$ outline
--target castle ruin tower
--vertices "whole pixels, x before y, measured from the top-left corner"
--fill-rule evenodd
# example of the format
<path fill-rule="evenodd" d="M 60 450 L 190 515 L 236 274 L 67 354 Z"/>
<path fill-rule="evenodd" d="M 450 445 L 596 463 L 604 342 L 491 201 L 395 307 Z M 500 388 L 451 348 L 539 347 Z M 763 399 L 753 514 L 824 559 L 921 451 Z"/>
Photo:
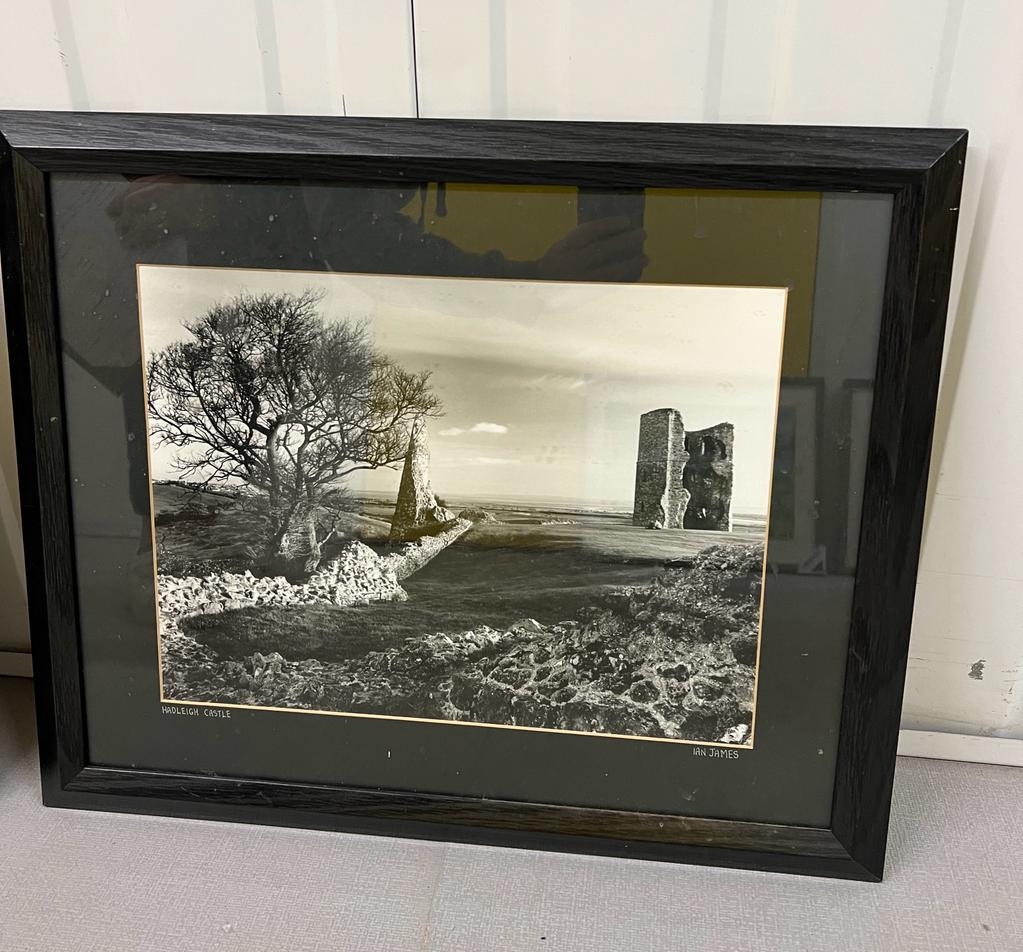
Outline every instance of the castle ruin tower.
<path fill-rule="evenodd" d="M 684 425 L 680 412 L 670 407 L 646 412 L 641 416 L 637 459 L 633 519 L 633 525 L 649 528 L 682 529 L 690 494 L 683 484 L 683 473 L 689 456 L 686 450 Z"/>
<path fill-rule="evenodd" d="M 729 423 L 721 423 L 712 427 L 687 433 L 685 439 L 688 461 L 683 476 L 683 484 L 690 495 L 690 501 L 684 516 L 684 528 L 731 532 L 731 511 L 733 476 L 734 426 Z"/>

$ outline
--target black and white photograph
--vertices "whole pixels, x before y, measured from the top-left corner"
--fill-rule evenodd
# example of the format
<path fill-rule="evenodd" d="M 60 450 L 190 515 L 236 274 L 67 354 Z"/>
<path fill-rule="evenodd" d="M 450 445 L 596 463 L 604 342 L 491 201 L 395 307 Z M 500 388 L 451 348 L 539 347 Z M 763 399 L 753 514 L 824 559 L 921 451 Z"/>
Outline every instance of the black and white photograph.
<path fill-rule="evenodd" d="M 146 376 L 162 703 L 227 706 L 750 747 L 753 743 L 765 562 L 786 302 L 785 288 L 576 283 L 139 265 L 137 275 Z"/>

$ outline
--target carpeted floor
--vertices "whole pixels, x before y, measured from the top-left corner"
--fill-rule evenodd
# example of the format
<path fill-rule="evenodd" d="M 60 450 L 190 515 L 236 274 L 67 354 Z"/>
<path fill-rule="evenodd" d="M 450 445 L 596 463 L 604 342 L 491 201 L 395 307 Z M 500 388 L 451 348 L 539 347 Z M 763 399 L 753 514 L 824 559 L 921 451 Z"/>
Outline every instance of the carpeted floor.
<path fill-rule="evenodd" d="M 1023 949 L 1023 770 L 911 758 L 899 762 L 886 882 L 877 885 L 605 859 L 215 823 L 44 809 L 39 802 L 30 680 L 0 677 L 0 951 L 117 952 L 236 950 L 247 952 L 513 952 L 679 952 L 903 952 Z"/>

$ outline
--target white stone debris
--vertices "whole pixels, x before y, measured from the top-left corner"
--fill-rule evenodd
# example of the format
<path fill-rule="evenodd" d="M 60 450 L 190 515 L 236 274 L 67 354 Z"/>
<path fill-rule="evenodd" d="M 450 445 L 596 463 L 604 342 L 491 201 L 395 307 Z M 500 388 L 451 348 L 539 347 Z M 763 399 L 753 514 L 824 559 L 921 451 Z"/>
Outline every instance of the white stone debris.
<path fill-rule="evenodd" d="M 257 577 L 248 571 L 241 573 L 220 573 L 204 577 L 160 575 L 158 580 L 161 617 L 164 623 L 189 615 L 210 614 L 252 606 L 285 606 L 322 604 L 346 607 L 380 601 L 403 601 L 408 599 L 393 570 L 368 546 L 358 541 L 347 544 L 337 557 L 326 563 L 304 583 L 293 583 L 282 577 Z"/>

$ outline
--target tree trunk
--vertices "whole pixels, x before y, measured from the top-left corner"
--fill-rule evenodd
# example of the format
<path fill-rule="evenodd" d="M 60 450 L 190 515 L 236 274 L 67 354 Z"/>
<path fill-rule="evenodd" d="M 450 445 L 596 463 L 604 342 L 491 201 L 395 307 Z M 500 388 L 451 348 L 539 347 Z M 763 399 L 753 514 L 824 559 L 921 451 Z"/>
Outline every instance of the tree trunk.
<path fill-rule="evenodd" d="M 266 549 L 266 561 L 272 571 L 283 572 L 285 568 L 294 558 L 293 548 L 294 542 L 291 524 L 293 515 L 284 503 L 281 485 L 280 468 L 280 452 L 278 444 L 281 427 L 279 423 L 272 427 L 267 437 L 266 447 L 268 479 L 269 484 L 268 499 L 269 532 Z"/>
<path fill-rule="evenodd" d="M 304 558 L 304 574 L 309 575 L 316 571 L 322 560 L 322 547 L 317 537 L 315 510 L 312 506 L 307 506 L 302 527 Z"/>
<path fill-rule="evenodd" d="M 269 486 L 269 508 L 270 530 L 267 546 L 266 559 L 270 571 L 275 574 L 282 574 L 291 579 L 306 577 L 317 569 L 322 559 L 322 546 L 317 537 L 316 509 L 312 499 L 308 498 L 296 506 L 292 501 L 304 491 L 301 469 L 297 467 L 287 493 L 282 485 L 282 463 L 279 445 L 281 425 L 277 424 L 271 428 L 266 445 Z"/>
<path fill-rule="evenodd" d="M 268 562 L 272 574 L 280 574 L 292 580 L 306 577 L 316 571 L 322 560 L 322 545 L 318 538 L 315 513 L 315 508 L 310 505 L 306 505 L 289 517 L 285 526 L 271 540 Z"/>
<path fill-rule="evenodd" d="M 281 427 L 281 423 L 277 423 L 270 429 L 266 443 L 267 464 L 269 484 L 269 500 L 272 512 L 281 506 L 280 468 L 280 451 L 278 445 Z"/>

